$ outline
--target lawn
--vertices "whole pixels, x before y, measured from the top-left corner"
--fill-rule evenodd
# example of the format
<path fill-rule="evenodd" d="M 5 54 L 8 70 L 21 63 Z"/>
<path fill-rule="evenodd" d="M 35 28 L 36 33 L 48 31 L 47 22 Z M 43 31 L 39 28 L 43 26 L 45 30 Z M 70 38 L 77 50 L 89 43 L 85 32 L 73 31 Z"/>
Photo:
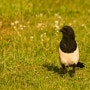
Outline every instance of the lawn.
<path fill-rule="evenodd" d="M 89 62 L 90 56 L 90 6 L 90 0 L 54 0 L 56 1 L 50 0 L 47 1 L 45 0 L 0 0 L 0 90 L 89 90 L 90 88 L 90 60 Z M 64 75 L 61 74 L 61 66 L 59 62 L 59 58 L 58 51 L 59 43 L 61 39 L 62 35 L 59 31 L 59 29 L 63 27 L 65 25 L 69 25 L 73 27 L 75 34 L 77 42 L 78 42 L 80 54 L 80 61 L 84 63 L 85 65 L 84 69 L 76 68 L 76 72 L 74 76 L 72 78 L 69 74 L 69 72 Z"/>

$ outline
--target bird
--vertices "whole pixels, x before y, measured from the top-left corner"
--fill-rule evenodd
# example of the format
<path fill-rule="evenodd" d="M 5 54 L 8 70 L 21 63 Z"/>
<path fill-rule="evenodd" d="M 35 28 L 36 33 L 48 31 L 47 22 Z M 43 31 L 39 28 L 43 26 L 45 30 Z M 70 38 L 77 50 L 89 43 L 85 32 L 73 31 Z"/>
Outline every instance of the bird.
<path fill-rule="evenodd" d="M 84 66 L 85 65 L 81 62 L 79 62 L 79 50 L 78 45 L 75 39 L 75 34 L 73 28 L 70 26 L 63 26 L 60 30 L 60 31 L 62 34 L 62 38 L 59 45 L 59 52 L 60 62 L 62 67 L 66 72 L 67 70 L 66 71 L 67 67 L 72 67 L 72 70 L 74 74 L 75 72 L 75 68 L 78 67 L 83 68 Z"/>

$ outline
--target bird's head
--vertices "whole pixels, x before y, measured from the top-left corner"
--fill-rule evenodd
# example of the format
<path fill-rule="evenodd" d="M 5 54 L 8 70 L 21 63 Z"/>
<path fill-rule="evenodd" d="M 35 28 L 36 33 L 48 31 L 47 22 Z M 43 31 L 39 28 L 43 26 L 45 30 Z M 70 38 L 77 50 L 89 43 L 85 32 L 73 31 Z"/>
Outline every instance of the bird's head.
<path fill-rule="evenodd" d="M 64 26 L 64 28 L 63 26 L 61 30 L 60 28 L 60 32 L 62 32 L 64 38 L 69 38 L 74 39 L 75 37 L 74 32 L 72 28 L 73 27 L 68 26 Z"/>

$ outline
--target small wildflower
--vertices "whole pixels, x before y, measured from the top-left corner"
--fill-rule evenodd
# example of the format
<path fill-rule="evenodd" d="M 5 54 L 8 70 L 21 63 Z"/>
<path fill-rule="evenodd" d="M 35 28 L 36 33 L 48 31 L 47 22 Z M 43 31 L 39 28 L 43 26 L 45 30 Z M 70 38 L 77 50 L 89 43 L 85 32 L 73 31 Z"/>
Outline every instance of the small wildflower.
<path fill-rule="evenodd" d="M 21 24 L 18 26 L 21 28 L 24 26 Z"/>
<path fill-rule="evenodd" d="M 55 13 L 56 18 L 58 15 L 59 17 L 58 13 Z"/>
<path fill-rule="evenodd" d="M 56 30 L 57 34 L 59 31 L 60 30 Z"/>
<path fill-rule="evenodd" d="M 46 36 L 46 32 L 45 31 L 44 36 Z"/>
<path fill-rule="evenodd" d="M 86 25 L 84 24 L 80 25 L 84 27 Z"/>
<path fill-rule="evenodd" d="M 48 36 L 46 39 L 47 43 L 50 39 Z"/>
<path fill-rule="evenodd" d="M 32 36 L 30 36 L 30 39 L 33 40 L 35 38 Z"/>
<path fill-rule="evenodd" d="M 86 25 L 84 24 L 80 25 L 85 28 L 86 28 Z"/>
<path fill-rule="evenodd" d="M 54 27 L 57 29 L 59 29 L 59 26 L 57 25 Z"/>
<path fill-rule="evenodd" d="M 14 24 L 15 23 L 11 22 L 11 26 L 14 26 Z"/>
<path fill-rule="evenodd" d="M 60 19 L 63 17 L 59 16 L 57 17 Z"/>
<path fill-rule="evenodd" d="M 42 37 L 41 39 L 42 43 L 44 40 Z"/>
<path fill-rule="evenodd" d="M 44 14 L 40 13 L 40 17 L 44 16 L 42 15 Z"/>
<path fill-rule="evenodd" d="M 55 22 L 54 28 L 57 30 L 59 29 L 59 21 L 57 19 Z"/>
<path fill-rule="evenodd" d="M 73 23 L 69 23 L 70 27 L 72 24 Z"/>
<path fill-rule="evenodd" d="M 18 28 L 15 26 L 13 26 L 14 30 L 16 30 Z"/>
<path fill-rule="evenodd" d="M 33 39 L 35 37 L 32 36 L 29 38 Z"/>
<path fill-rule="evenodd" d="M 42 23 L 38 23 L 37 28 L 38 28 L 42 27 Z"/>
<path fill-rule="evenodd" d="M 41 35 L 40 37 L 42 38 L 46 37 L 46 32 L 42 34 Z"/>
<path fill-rule="evenodd" d="M 43 35 L 42 33 L 40 37 L 41 37 L 42 39 Z"/>
<path fill-rule="evenodd" d="M 60 22 L 57 20 L 56 19 L 55 24 L 58 24 Z"/>
<path fill-rule="evenodd" d="M 16 20 L 14 23 L 17 24 L 20 22 Z"/>
<path fill-rule="evenodd" d="M 59 30 L 56 30 L 55 35 L 58 36 L 58 34 Z"/>

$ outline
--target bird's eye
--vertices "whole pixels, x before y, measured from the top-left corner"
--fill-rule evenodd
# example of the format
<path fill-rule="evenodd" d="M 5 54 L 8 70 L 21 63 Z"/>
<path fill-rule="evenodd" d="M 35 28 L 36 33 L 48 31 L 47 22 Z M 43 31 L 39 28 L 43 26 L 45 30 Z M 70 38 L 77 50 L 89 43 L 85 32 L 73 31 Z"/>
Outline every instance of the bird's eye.
<path fill-rule="evenodd" d="M 68 31 L 65 27 L 64 30 L 66 33 Z"/>

